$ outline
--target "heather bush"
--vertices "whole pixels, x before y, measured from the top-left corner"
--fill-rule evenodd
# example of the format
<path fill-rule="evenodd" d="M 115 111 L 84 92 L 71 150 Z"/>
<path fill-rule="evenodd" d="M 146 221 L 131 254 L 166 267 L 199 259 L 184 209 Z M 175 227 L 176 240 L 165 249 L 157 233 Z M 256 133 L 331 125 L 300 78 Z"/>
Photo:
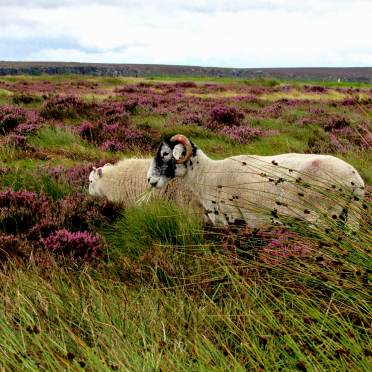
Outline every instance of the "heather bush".
<path fill-rule="evenodd" d="M 41 221 L 52 219 L 52 212 L 50 206 L 50 200 L 43 196 L 38 195 L 37 193 L 23 190 L 15 191 L 7 189 L 0 192 L 0 231 L 10 234 L 16 234 L 24 232 Z"/>
<path fill-rule="evenodd" d="M 264 132 L 261 129 L 248 126 L 234 126 L 230 127 L 224 127 L 218 132 L 221 134 L 226 137 L 239 143 L 244 144 L 251 142 L 253 140 L 258 138 L 262 136 Z"/>
<path fill-rule="evenodd" d="M 26 121 L 26 111 L 21 108 L 15 106 L 7 105 L 4 105 L 0 106 L 0 134 L 5 134 L 11 130 L 13 130 L 17 125 Z"/>
<path fill-rule="evenodd" d="M 338 136 L 333 132 L 329 134 L 330 146 L 328 150 L 329 151 L 331 151 L 341 153 L 346 153 L 351 150 L 350 142 L 346 139 L 345 138 L 341 138 Z"/>
<path fill-rule="evenodd" d="M 87 190 L 88 184 L 88 180 L 89 174 L 92 169 L 93 165 L 91 164 L 84 164 L 80 165 L 75 165 L 71 167 L 57 166 L 56 167 L 38 168 L 35 172 L 38 178 L 48 177 L 53 179 L 59 184 L 63 185 L 67 185 L 69 190 L 74 190 L 74 192 L 83 193 Z"/>
<path fill-rule="evenodd" d="M 183 82 L 177 82 L 175 83 L 175 87 L 180 88 L 197 88 L 198 86 L 195 82 L 189 81 L 185 81 Z"/>
<path fill-rule="evenodd" d="M 259 116 L 265 118 L 279 118 L 283 113 L 285 109 L 284 105 L 282 103 L 278 102 L 275 102 L 271 104 L 267 106 L 266 106 L 259 110 Z"/>
<path fill-rule="evenodd" d="M 121 142 L 109 140 L 107 141 L 105 141 L 100 147 L 102 150 L 107 151 L 115 152 L 124 150 L 124 146 Z"/>
<path fill-rule="evenodd" d="M 79 195 L 72 195 L 63 199 L 58 202 L 58 221 L 60 225 L 71 231 L 93 231 L 102 226 L 112 221 L 117 217 L 120 210 L 119 206 L 109 202 L 104 198 L 96 198 L 91 196 Z"/>
<path fill-rule="evenodd" d="M 58 95 L 50 98 L 45 102 L 40 112 L 40 114 L 43 118 L 48 119 L 62 120 L 64 119 L 75 118 L 84 114 L 91 108 L 92 104 L 84 102 L 80 99 L 74 96 L 58 96 Z"/>
<path fill-rule="evenodd" d="M 199 126 L 203 124 L 203 116 L 202 112 L 189 112 L 185 114 L 182 119 L 182 123 L 187 125 L 190 124 L 194 124 L 199 125 Z"/>
<path fill-rule="evenodd" d="M 154 138 L 146 131 L 138 129 L 131 125 L 126 126 L 117 122 L 111 124 L 99 122 L 95 123 L 84 122 L 78 127 L 78 132 L 81 137 L 95 144 L 100 146 L 100 148 L 106 151 L 140 150 L 146 152 L 150 151 L 154 146 Z"/>
<path fill-rule="evenodd" d="M 305 92 L 316 93 L 323 93 L 327 91 L 327 88 L 322 86 L 318 86 L 316 85 L 310 86 L 304 85 L 304 90 Z"/>
<path fill-rule="evenodd" d="M 27 239 L 28 244 L 30 249 L 33 248 L 42 248 L 41 242 L 46 238 L 57 230 L 61 228 L 56 219 L 54 218 L 50 220 L 44 220 L 34 225 L 25 232 L 24 235 Z"/>
<path fill-rule="evenodd" d="M 317 130 L 313 133 L 315 134 L 310 135 L 307 141 L 307 148 L 304 152 L 310 153 L 314 153 L 318 154 L 323 153 L 327 153 L 331 150 L 331 145 L 329 135 L 328 135 L 322 131 L 318 130 Z"/>
<path fill-rule="evenodd" d="M 101 255 L 103 246 L 103 243 L 99 234 L 95 233 L 95 234 L 85 231 L 72 232 L 65 229 L 61 229 L 54 232 L 43 240 L 44 247 L 58 257 L 64 257 L 88 261 Z"/>
<path fill-rule="evenodd" d="M 336 116 L 337 117 L 330 117 L 328 121 L 324 124 L 324 129 L 327 131 L 337 130 L 340 129 L 345 128 L 350 126 L 350 122 L 345 118 Z"/>
<path fill-rule="evenodd" d="M 97 112 L 101 120 L 106 124 L 119 124 L 122 126 L 127 126 L 130 122 L 129 115 L 126 109 L 126 105 L 121 102 L 117 102 L 105 102 L 98 106 Z"/>
<path fill-rule="evenodd" d="M 219 105 L 221 106 L 215 106 L 210 112 L 210 117 L 211 121 L 220 124 L 230 126 L 240 126 L 244 118 L 244 113 L 243 113 L 234 107 L 229 107 L 223 106 Z"/>
<path fill-rule="evenodd" d="M 15 129 L 15 132 L 19 135 L 25 136 L 30 134 L 34 134 L 37 130 L 38 129 L 38 125 L 34 123 L 30 122 L 25 122 L 27 123 L 18 124 Z"/>
<path fill-rule="evenodd" d="M 116 90 L 117 93 L 134 93 L 138 92 L 138 90 L 137 86 L 131 85 L 126 85 L 122 87 L 117 89 Z"/>
<path fill-rule="evenodd" d="M 18 235 L 9 234 L 5 234 L 0 231 L 0 263 L 1 263 L 9 259 L 16 259 L 14 260 L 21 259 L 27 257 L 27 246 L 24 240 Z"/>
<path fill-rule="evenodd" d="M 99 138 L 102 130 L 102 126 L 103 126 L 101 122 L 95 123 L 91 123 L 87 121 L 83 121 L 79 127 L 77 129 L 78 134 L 84 139 L 93 142 L 98 141 Z"/>
<path fill-rule="evenodd" d="M 9 250 L 13 249 L 12 256 L 22 259 L 27 259 L 36 253 L 41 260 L 45 252 L 43 248 L 48 248 L 47 252 L 51 253 L 58 261 L 60 255 L 75 258 L 90 259 L 100 253 L 103 243 L 97 232 L 102 226 L 114 220 L 118 215 L 120 208 L 104 199 L 97 199 L 92 197 L 81 195 L 68 196 L 52 205 L 51 200 L 42 194 L 22 190 L 16 191 L 9 189 L 0 192 L 0 251 L 9 256 Z"/>

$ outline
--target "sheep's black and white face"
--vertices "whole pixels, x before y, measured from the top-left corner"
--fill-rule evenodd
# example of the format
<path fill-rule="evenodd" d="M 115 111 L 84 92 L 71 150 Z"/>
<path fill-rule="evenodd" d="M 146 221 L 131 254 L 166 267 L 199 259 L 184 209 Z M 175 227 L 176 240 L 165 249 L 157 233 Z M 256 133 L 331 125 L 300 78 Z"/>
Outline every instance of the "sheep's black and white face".
<path fill-rule="evenodd" d="M 185 175 L 187 171 L 187 164 L 177 164 L 177 162 L 181 157 L 185 155 L 185 146 L 182 144 L 165 140 L 161 144 L 158 149 L 157 153 L 152 162 L 148 171 L 147 176 L 148 181 L 151 186 L 158 188 L 162 188 L 168 182 L 172 179 L 176 177 L 181 177 Z"/>

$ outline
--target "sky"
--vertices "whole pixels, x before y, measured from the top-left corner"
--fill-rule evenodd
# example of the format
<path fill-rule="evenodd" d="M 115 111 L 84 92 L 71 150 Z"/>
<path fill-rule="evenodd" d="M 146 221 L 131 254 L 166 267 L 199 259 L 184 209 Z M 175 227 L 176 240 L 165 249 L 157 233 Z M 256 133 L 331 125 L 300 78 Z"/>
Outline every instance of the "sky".
<path fill-rule="evenodd" d="M 11 61 L 45 61 L 166 64 L 247 68 L 272 67 L 372 67 L 372 0 L 174 0 L 0 0 L 0 60 Z"/>

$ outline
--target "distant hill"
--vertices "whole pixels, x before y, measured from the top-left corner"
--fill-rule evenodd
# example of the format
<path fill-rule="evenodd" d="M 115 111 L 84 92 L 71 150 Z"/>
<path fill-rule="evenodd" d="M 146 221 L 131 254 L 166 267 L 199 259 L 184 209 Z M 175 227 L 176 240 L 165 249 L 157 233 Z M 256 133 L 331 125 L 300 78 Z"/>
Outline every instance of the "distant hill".
<path fill-rule="evenodd" d="M 164 75 L 171 76 L 199 76 L 222 77 L 234 77 L 249 78 L 268 77 L 295 80 L 336 81 L 341 78 L 341 81 L 354 82 L 372 83 L 372 67 L 332 68 L 233 68 L 208 67 L 190 66 L 167 65 L 145 64 L 107 64 L 85 63 L 45 62 L 0 62 L 0 75 L 34 75 L 49 74 L 53 75 L 60 74 L 75 74 L 105 76 L 133 76 L 144 77 Z"/>

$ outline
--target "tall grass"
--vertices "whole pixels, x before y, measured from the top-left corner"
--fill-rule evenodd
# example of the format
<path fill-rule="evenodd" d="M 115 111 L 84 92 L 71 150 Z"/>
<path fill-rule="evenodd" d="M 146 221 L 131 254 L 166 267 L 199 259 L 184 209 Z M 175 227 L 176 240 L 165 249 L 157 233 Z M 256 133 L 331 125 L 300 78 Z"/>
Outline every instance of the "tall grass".
<path fill-rule="evenodd" d="M 44 126 L 32 137 L 29 140 L 30 145 L 41 148 L 52 148 L 56 147 L 69 146 L 73 144 L 79 143 L 81 142 L 78 137 L 71 132 L 62 128 L 54 126 Z"/>
<path fill-rule="evenodd" d="M 198 231 L 201 233 L 203 226 L 199 217 L 187 212 L 187 206 L 185 211 L 181 211 L 177 205 L 169 201 L 161 200 L 157 200 L 141 206 L 135 206 L 127 209 L 115 224 L 106 228 L 104 233 L 112 251 L 132 257 L 137 257 L 141 254 L 152 249 L 153 245 L 174 246 L 184 246 L 202 243 L 202 239 L 200 235 L 195 233 Z"/>
<path fill-rule="evenodd" d="M 31 262 L 26 266 L 9 264 L 4 266 L 0 275 L 1 294 L 0 309 L 0 365 L 6 369 L 54 370 L 87 368 L 94 370 L 261 370 L 369 370 L 371 341 L 369 331 L 370 304 L 367 289 L 371 262 L 368 250 L 369 230 L 362 227 L 360 234 L 338 240 L 343 228 L 330 235 L 298 221 L 297 230 L 312 250 L 308 256 L 270 262 L 271 255 L 265 252 L 253 235 L 239 235 L 244 244 L 237 244 L 238 238 L 217 230 L 201 235 L 199 220 L 169 203 L 157 202 L 126 211 L 123 217 L 109 231 L 107 238 L 112 255 L 97 267 L 50 267 L 46 272 Z"/>
<path fill-rule="evenodd" d="M 337 266 L 332 255 L 337 253 L 333 245 L 319 255 L 307 258 L 294 258 L 279 265 L 267 265 L 218 249 L 218 244 L 211 242 L 209 247 L 168 243 L 169 231 L 177 234 L 177 225 L 160 218 L 151 222 L 141 221 L 148 226 L 143 232 L 143 240 L 150 239 L 155 231 L 153 244 L 130 260 L 124 255 L 95 269 L 88 267 L 78 270 L 54 267 L 45 274 L 32 264 L 23 268 L 10 265 L 4 267 L 0 275 L 2 289 L 0 307 L 0 363 L 4 369 L 48 369 L 52 370 L 88 368 L 94 370 L 122 369 L 127 370 L 321 370 L 368 370 L 371 342 L 368 329 L 370 309 L 365 277 L 370 264 L 360 252 L 357 238 L 355 246 L 341 242 L 337 249 L 348 249 L 349 256 L 338 257 Z M 128 231 L 135 231 L 136 226 L 122 229 L 124 236 L 141 245 L 141 236 L 130 237 Z M 172 270 L 181 259 L 185 271 Z M 141 220 L 141 216 L 134 214 L 130 221 Z M 159 267 L 169 276 L 165 281 Z M 196 231 L 192 228 L 184 232 L 191 235 Z M 147 215 L 157 210 L 153 205 Z M 165 245 L 158 245 L 165 238 Z"/>

